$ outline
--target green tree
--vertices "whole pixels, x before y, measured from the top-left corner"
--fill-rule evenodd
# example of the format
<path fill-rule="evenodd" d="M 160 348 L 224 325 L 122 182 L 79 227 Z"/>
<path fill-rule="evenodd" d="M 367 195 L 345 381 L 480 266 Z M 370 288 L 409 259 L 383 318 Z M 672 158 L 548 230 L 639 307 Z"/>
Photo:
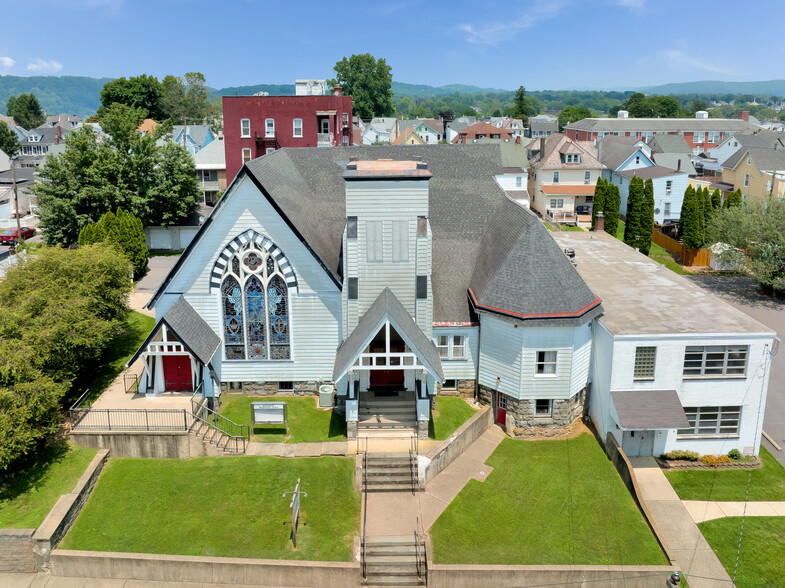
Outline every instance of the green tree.
<path fill-rule="evenodd" d="M 597 213 L 604 212 L 606 197 L 606 181 L 602 178 L 598 178 L 595 187 L 594 195 L 592 201 L 592 214 L 591 229 L 594 230 Z"/>
<path fill-rule="evenodd" d="M 679 226 L 679 232 L 683 245 L 688 248 L 698 248 L 702 246 L 704 241 L 703 228 L 703 219 L 702 204 L 696 192 L 691 185 L 687 187 L 683 201 L 680 215 Z"/>
<path fill-rule="evenodd" d="M 517 118 L 523 121 L 524 126 L 528 126 L 528 120 L 532 113 L 532 108 L 529 99 L 526 95 L 526 91 L 524 86 L 519 86 L 515 93 L 513 103 L 513 118 Z"/>
<path fill-rule="evenodd" d="M 652 116 L 659 118 L 674 118 L 680 116 L 680 104 L 676 98 L 669 96 L 652 96 L 647 98 L 647 102 L 652 112 Z"/>
<path fill-rule="evenodd" d="M 0 121 L 0 149 L 8 155 L 8 156 L 13 157 L 18 153 L 20 146 L 17 136 L 8 126 L 4 121 Z"/>
<path fill-rule="evenodd" d="M 163 90 L 162 85 L 156 77 L 143 74 L 141 75 L 127 78 L 123 77 L 115 79 L 105 84 L 100 93 L 101 103 L 101 118 L 106 109 L 116 103 L 125 105 L 129 107 L 144 109 L 149 117 L 160 122 L 165 117 L 161 109 L 161 102 Z"/>
<path fill-rule="evenodd" d="M 213 124 L 216 113 L 214 105 L 209 101 L 205 77 L 199 72 L 187 72 L 182 78 L 169 75 L 161 81 L 162 93 L 160 104 L 163 115 L 173 120 L 175 124 L 183 124 L 183 122 Z"/>
<path fill-rule="evenodd" d="M 643 199 L 639 217 L 640 237 L 638 247 L 639 251 L 645 255 L 648 255 L 651 247 L 653 228 L 654 230 L 654 210 L 655 206 L 653 180 L 648 178 L 644 183 L 643 192 Z"/>
<path fill-rule="evenodd" d="M 618 227 L 620 207 L 620 192 L 618 186 L 606 181 L 605 185 L 604 226 L 604 231 L 615 237 L 617 233 Z"/>
<path fill-rule="evenodd" d="M 722 208 L 722 197 L 719 189 L 715 189 L 711 196 L 712 209 L 716 210 Z"/>
<path fill-rule="evenodd" d="M 584 107 L 580 107 L 568 106 L 559 114 L 558 119 L 559 127 L 560 131 L 564 129 L 564 127 L 573 122 L 576 122 L 583 119 L 593 117 L 591 111 Z"/>
<path fill-rule="evenodd" d="M 644 94 L 640 93 L 634 93 L 624 102 L 624 110 L 628 110 L 630 117 L 640 118 L 651 117 L 655 114 L 649 102 Z"/>
<path fill-rule="evenodd" d="M 133 267 L 134 276 L 141 276 L 145 271 L 149 257 L 149 252 L 146 245 L 144 230 L 141 221 L 131 213 L 118 208 L 116 214 L 109 211 L 103 215 L 97 223 L 86 225 L 80 232 L 78 242 L 80 246 L 98 243 L 104 243 L 114 245 L 120 248 Z"/>
<path fill-rule="evenodd" d="M 729 194 L 726 198 L 724 204 L 724 208 L 738 207 L 742 206 L 743 199 L 741 189 L 737 189 L 737 190 Z"/>
<path fill-rule="evenodd" d="M 345 57 L 335 65 L 336 78 L 328 81 L 331 86 L 341 86 L 344 94 L 351 96 L 353 101 L 353 113 L 363 119 L 391 116 L 394 114 L 392 86 L 392 72 L 384 58 L 375 59 L 370 53 L 352 55 L 348 59 Z"/>
<path fill-rule="evenodd" d="M 155 178 L 147 197 L 145 204 L 147 223 L 164 226 L 176 225 L 192 212 L 200 194 L 194 161 L 190 154 L 180 145 L 167 141 L 158 150 L 157 164 L 155 168 Z"/>
<path fill-rule="evenodd" d="M 703 187 L 702 190 L 703 207 L 704 221 L 704 232 L 706 226 L 708 226 L 713 210 L 713 206 L 712 197 L 707 187 Z"/>
<path fill-rule="evenodd" d="M 644 190 L 643 180 L 637 176 L 633 176 L 630 182 L 628 192 L 625 223 L 624 238 L 624 242 L 634 248 L 640 247 L 640 240 L 642 235 L 641 218 L 643 206 Z"/>
<path fill-rule="evenodd" d="M 15 119 L 18 124 L 26 130 L 30 130 L 39 126 L 45 122 L 45 116 L 38 100 L 34 94 L 21 94 L 18 96 L 10 96 L 6 103 L 7 110 L 6 114 Z"/>

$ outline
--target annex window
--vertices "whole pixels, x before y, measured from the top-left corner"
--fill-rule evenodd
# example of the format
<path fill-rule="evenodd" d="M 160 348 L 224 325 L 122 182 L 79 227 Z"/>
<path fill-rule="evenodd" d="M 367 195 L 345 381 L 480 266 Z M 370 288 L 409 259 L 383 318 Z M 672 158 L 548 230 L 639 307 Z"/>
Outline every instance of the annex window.
<path fill-rule="evenodd" d="M 223 314 L 224 347 L 226 359 L 287 360 L 291 358 L 290 343 L 290 323 L 288 290 L 279 263 L 273 256 L 250 241 L 235 252 L 225 270 L 221 291 Z"/>
<path fill-rule="evenodd" d="M 560 173 L 559 171 L 555 171 L 553 172 L 552 181 L 554 183 L 559 183 L 560 179 Z"/>
<path fill-rule="evenodd" d="M 303 137 L 303 132 L 302 119 L 300 118 L 295 118 L 293 121 L 293 137 Z"/>
<path fill-rule="evenodd" d="M 699 132 L 697 131 L 693 133 L 693 142 L 697 144 L 698 143 L 703 143 L 705 140 L 705 132 Z"/>
<path fill-rule="evenodd" d="M 748 346 L 687 346 L 685 351 L 683 375 L 689 377 L 704 377 L 734 375 L 745 375 L 748 351 Z"/>
<path fill-rule="evenodd" d="M 358 218 L 355 216 L 348 216 L 347 219 L 347 239 L 356 239 L 358 232 Z"/>
<path fill-rule="evenodd" d="M 348 278 L 347 292 L 348 296 L 348 300 L 358 300 L 358 278 L 354 277 Z"/>
<path fill-rule="evenodd" d="M 461 335 L 447 334 L 439 335 L 437 339 L 437 350 L 441 359 L 466 359 L 466 353 L 465 336 Z"/>
<path fill-rule="evenodd" d="M 446 379 L 442 385 L 442 389 L 454 390 L 457 389 L 457 380 L 455 379 Z"/>
<path fill-rule="evenodd" d="M 552 412 L 552 400 L 548 399 L 537 399 L 535 402 L 535 416 L 543 417 L 546 416 L 551 416 Z"/>
<path fill-rule="evenodd" d="M 550 351 L 537 351 L 536 368 L 536 375 L 556 375 L 557 357 L 557 351 L 554 350 Z"/>
<path fill-rule="evenodd" d="M 251 138 L 250 119 L 241 119 L 241 138 Z"/>
<path fill-rule="evenodd" d="M 684 410 L 690 427 L 686 429 L 678 429 L 678 436 L 738 436 L 739 430 L 741 406 L 714 406 L 712 407 L 685 407 Z"/>
<path fill-rule="evenodd" d="M 647 380 L 654 379 L 656 354 L 656 347 L 652 346 L 643 346 L 641 347 L 636 347 L 634 370 L 634 380 Z"/>
<path fill-rule="evenodd" d="M 584 184 L 590 184 L 591 182 L 591 172 L 587 170 L 587 171 L 584 172 Z"/>
<path fill-rule="evenodd" d="M 242 155 L 243 165 L 251 160 L 251 149 L 249 148 L 244 148 L 242 151 Z"/>
<path fill-rule="evenodd" d="M 409 262 L 409 221 L 392 221 L 392 262 Z"/>
<path fill-rule="evenodd" d="M 563 208 L 564 203 L 563 199 L 550 199 L 550 208 Z"/>
<path fill-rule="evenodd" d="M 744 174 L 744 181 L 743 186 L 745 187 L 749 187 L 750 174 Z"/>
<path fill-rule="evenodd" d="M 427 299 L 428 293 L 428 276 L 416 276 L 416 300 L 423 300 Z"/>
<path fill-rule="evenodd" d="M 382 221 L 366 221 L 366 240 L 367 262 L 383 262 L 383 226 Z"/>
<path fill-rule="evenodd" d="M 265 121 L 265 137 L 275 137 L 275 123 L 273 118 L 266 118 Z"/>
<path fill-rule="evenodd" d="M 427 217 L 423 216 L 417 216 L 417 237 L 428 237 L 428 226 Z"/>

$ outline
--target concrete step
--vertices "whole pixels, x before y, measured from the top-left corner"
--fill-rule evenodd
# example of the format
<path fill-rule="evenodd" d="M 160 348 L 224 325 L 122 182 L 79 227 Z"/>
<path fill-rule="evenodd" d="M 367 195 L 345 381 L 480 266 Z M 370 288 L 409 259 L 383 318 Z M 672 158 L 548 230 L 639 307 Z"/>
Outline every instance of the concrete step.
<path fill-rule="evenodd" d="M 366 487 L 370 488 L 373 487 L 377 487 L 383 485 L 404 485 L 411 486 L 412 482 L 412 478 L 411 474 L 402 473 L 404 474 L 388 475 L 379 475 L 372 477 L 368 476 Z"/>
<path fill-rule="evenodd" d="M 370 572 L 364 585 L 368 587 L 383 587 L 387 588 L 392 587 L 425 586 L 425 580 L 417 578 L 417 576 L 399 575 L 373 575 Z"/>
<path fill-rule="evenodd" d="M 412 553 L 416 558 L 416 553 L 412 552 L 404 555 L 378 554 L 366 554 L 366 564 L 375 566 L 403 564 L 404 565 L 417 565 L 412 559 Z"/>

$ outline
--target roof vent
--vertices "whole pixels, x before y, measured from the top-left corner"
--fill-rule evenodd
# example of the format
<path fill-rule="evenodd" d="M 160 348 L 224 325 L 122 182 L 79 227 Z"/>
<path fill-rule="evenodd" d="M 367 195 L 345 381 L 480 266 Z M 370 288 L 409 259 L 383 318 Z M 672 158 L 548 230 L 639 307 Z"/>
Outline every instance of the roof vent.
<path fill-rule="evenodd" d="M 708 117 L 708 112 L 703 110 L 699 111 L 696 111 L 695 116 L 696 119 L 707 119 Z"/>
<path fill-rule="evenodd" d="M 621 119 L 625 119 L 629 117 L 629 112 L 625 110 L 619 110 L 617 114 L 617 118 Z"/>

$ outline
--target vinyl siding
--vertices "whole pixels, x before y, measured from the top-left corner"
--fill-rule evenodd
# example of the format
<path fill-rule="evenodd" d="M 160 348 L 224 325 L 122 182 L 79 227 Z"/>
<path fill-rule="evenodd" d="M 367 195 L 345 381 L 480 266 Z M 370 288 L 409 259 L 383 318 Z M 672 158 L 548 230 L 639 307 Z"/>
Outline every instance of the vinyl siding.
<path fill-rule="evenodd" d="M 445 379 L 475 379 L 477 374 L 476 371 L 479 358 L 479 327 L 434 327 L 432 338 L 434 344 L 437 344 L 439 335 L 463 335 L 465 339 L 465 345 L 467 349 L 466 355 L 466 359 L 458 360 L 450 360 L 442 359 L 442 366 Z"/>
<path fill-rule="evenodd" d="M 572 367 L 570 386 L 570 396 L 574 395 L 581 391 L 588 383 L 592 350 L 592 336 L 591 327 L 588 323 L 583 326 L 573 329 L 573 344 Z"/>
<path fill-rule="evenodd" d="M 523 327 L 524 345 L 521 357 L 522 364 L 521 371 L 521 388 L 518 397 L 523 398 L 536 399 L 541 398 L 566 399 L 571 396 L 571 379 L 573 356 L 574 329 L 570 327 Z M 537 352 L 555 350 L 557 354 L 556 375 L 536 375 Z"/>
<path fill-rule="evenodd" d="M 521 363 L 522 349 L 522 328 L 516 329 L 512 323 L 505 321 L 484 313 L 481 317 L 479 361 L 479 384 L 517 398 L 520 394 Z"/>

